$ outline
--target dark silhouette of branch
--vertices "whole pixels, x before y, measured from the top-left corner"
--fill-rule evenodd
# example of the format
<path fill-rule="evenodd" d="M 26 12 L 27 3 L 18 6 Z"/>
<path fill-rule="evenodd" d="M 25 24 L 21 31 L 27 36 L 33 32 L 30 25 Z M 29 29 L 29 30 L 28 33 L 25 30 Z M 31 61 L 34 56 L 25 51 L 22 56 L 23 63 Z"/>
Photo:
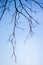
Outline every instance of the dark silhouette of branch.
<path fill-rule="evenodd" d="M 19 29 L 24 31 L 24 29 L 19 26 L 18 22 L 19 22 L 19 19 L 20 19 L 21 15 L 28 21 L 28 25 L 29 25 L 29 33 L 27 35 L 25 39 L 25 41 L 29 34 L 31 34 L 32 35 L 33 34 L 33 20 L 36 24 L 39 24 L 39 22 L 30 14 L 30 12 L 36 13 L 36 11 L 35 10 L 33 10 L 33 8 L 31 7 L 32 6 L 32 3 L 31 2 L 35 3 L 36 7 L 37 5 L 41 7 L 41 9 L 43 9 L 43 3 L 39 2 L 35 0 L 25 0 L 23 1 L 23 0 L 0 0 L 0 2 L 1 4 L 0 4 L 0 12 L 1 14 L 0 14 L 0 21 L 3 17 L 6 10 L 10 10 L 11 3 L 13 2 L 12 8 L 14 4 L 14 9 L 13 10 L 15 11 L 13 12 L 12 19 L 10 23 L 14 22 L 13 31 L 12 34 L 9 36 L 9 40 L 11 43 L 13 48 L 13 53 L 12 56 L 14 55 L 15 56 L 15 62 L 16 62 L 16 53 L 15 53 L 15 47 L 16 47 L 16 33 L 15 31 L 17 27 Z M 23 13 L 23 10 L 25 13 Z M 27 5 L 27 4 L 29 4 Z M 38 4 L 36 5 L 36 4 Z M 29 11 L 31 11 L 29 12 Z M 25 14 L 25 13 L 27 13 Z M 27 4 L 26 4 L 27 3 Z M 23 22 L 24 22 L 24 21 Z"/>

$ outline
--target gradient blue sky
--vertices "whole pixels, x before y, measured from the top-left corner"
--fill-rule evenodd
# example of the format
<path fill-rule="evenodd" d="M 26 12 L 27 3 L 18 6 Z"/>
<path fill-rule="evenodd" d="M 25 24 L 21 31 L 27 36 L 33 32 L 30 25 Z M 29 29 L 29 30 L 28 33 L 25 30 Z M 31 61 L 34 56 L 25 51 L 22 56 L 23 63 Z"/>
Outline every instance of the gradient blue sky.
<path fill-rule="evenodd" d="M 36 18 L 38 18 L 38 20 L 40 24 L 40 25 L 37 26 L 34 30 L 34 32 L 37 34 L 33 35 L 33 37 L 32 38 L 28 40 L 27 38 L 25 46 L 23 43 L 24 38 L 23 35 L 24 33 L 22 31 L 18 30 L 18 35 L 17 42 L 18 40 L 17 44 L 18 43 L 16 47 L 16 53 L 17 59 L 17 63 L 15 63 L 15 59 L 13 56 L 11 59 L 12 51 L 12 46 L 9 41 L 8 44 L 6 41 L 8 40 L 10 32 L 11 34 L 12 32 L 12 24 L 7 24 L 11 19 L 10 15 L 5 13 L 6 15 L 5 14 L 3 18 L 1 22 L 0 20 L 0 65 L 43 65 L 43 10 L 41 8 L 35 7 L 35 8 L 37 11 L 38 12 L 34 15 L 32 15 Z M 39 0 L 42 2 L 43 2 L 43 0 Z M 23 21 L 23 18 L 22 19 Z M 6 22 L 7 22 L 7 23 L 6 24 Z M 20 33 L 21 33 L 21 34 L 20 35 Z"/>

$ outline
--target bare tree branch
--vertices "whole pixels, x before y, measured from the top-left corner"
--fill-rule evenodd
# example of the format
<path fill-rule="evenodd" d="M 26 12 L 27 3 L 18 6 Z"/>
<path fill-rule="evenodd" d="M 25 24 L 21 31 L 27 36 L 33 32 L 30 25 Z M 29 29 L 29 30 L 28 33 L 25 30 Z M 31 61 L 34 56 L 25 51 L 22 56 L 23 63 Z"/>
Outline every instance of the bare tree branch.
<path fill-rule="evenodd" d="M 15 62 L 18 61 L 16 60 L 17 58 L 16 58 L 15 48 L 16 48 L 16 45 L 17 43 L 16 43 L 16 32 L 15 31 L 16 31 L 16 28 L 20 29 L 19 29 L 24 31 L 24 29 L 20 27 L 19 24 L 17 24 L 18 23 L 21 16 L 21 14 L 27 21 L 26 22 L 28 22 L 29 30 L 28 32 L 30 32 L 31 35 L 33 34 L 33 27 L 32 26 L 33 26 L 33 21 L 37 24 L 39 25 L 39 22 L 29 13 L 32 12 L 32 13 L 36 13 L 36 10 L 33 10 L 33 8 L 31 7 L 32 5 L 31 4 L 35 3 L 36 6 L 38 5 L 39 6 L 41 7 L 41 9 L 43 9 L 43 3 L 40 2 L 35 0 L 25 0 L 23 1 L 23 0 L 19 0 L 17 1 L 17 0 L 0 0 L 0 3 L 2 3 L 0 4 L 0 20 L 2 19 L 6 10 L 10 10 L 11 8 L 10 8 L 10 5 L 11 7 L 14 7 L 13 11 L 14 10 L 13 15 L 12 15 L 12 19 L 10 23 L 12 23 L 13 22 L 14 24 L 13 24 L 13 31 L 12 34 L 9 36 L 9 40 L 11 43 L 13 48 L 13 53 L 12 56 L 14 55 L 15 58 Z M 25 39 L 26 40 L 26 38 L 28 37 L 29 33 L 27 35 Z M 13 2 L 13 5 L 11 6 L 11 4 Z M 25 13 L 23 13 L 24 11 Z M 33 2 L 33 3 L 30 2 Z M 26 3 L 28 3 L 26 4 Z M 27 4 L 29 4 L 27 5 Z M 29 12 L 29 11 L 31 11 Z M 36 4 L 37 4 L 37 5 Z M 26 14 L 25 14 L 26 13 Z"/>

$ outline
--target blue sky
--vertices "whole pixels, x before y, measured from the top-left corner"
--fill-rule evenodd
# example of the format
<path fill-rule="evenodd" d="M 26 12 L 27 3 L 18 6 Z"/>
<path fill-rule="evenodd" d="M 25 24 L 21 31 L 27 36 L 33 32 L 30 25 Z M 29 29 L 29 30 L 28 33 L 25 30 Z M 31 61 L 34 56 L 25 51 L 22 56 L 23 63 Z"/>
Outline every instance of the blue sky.
<path fill-rule="evenodd" d="M 24 46 L 23 42 L 24 38 L 23 35 L 24 33 L 22 31 L 18 30 L 18 32 L 17 37 L 18 35 L 17 40 L 16 53 L 17 59 L 17 63 L 15 63 L 15 57 L 12 57 L 11 59 L 12 51 L 12 46 L 10 42 L 7 43 L 6 41 L 8 40 L 9 36 L 10 33 L 11 35 L 12 31 L 12 24 L 7 24 L 11 19 L 10 15 L 5 13 L 3 18 L 0 22 L 0 65 L 15 65 L 13 64 L 18 65 L 43 65 L 43 10 L 39 7 L 40 8 L 36 7 L 35 8 L 37 11 L 38 12 L 34 15 L 33 13 L 34 18 L 38 18 L 38 20 L 40 24 L 41 25 L 39 25 L 35 28 L 33 29 L 35 33 L 35 35 L 33 35 L 33 37 L 29 39 L 26 40 L 26 44 Z M 23 18 L 22 18 L 19 20 L 23 20 Z M 42 0 L 41 1 L 42 3 Z M 6 15 L 5 16 L 5 14 L 6 14 Z M 20 35 L 20 33 L 21 33 L 21 34 Z"/>

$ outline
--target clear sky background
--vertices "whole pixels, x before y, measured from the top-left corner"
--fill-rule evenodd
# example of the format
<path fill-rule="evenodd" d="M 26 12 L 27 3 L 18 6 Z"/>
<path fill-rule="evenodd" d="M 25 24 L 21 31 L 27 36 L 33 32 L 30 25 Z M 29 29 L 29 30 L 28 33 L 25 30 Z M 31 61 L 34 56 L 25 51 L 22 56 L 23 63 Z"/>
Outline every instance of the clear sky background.
<path fill-rule="evenodd" d="M 11 19 L 10 15 L 5 13 L 3 18 L 0 22 L 0 65 L 43 65 L 43 11 L 40 7 L 36 7 L 34 8 L 38 11 L 37 12 L 34 16 L 33 14 L 34 18 L 38 18 L 38 20 L 40 24 L 41 25 L 39 25 L 35 28 L 34 29 L 35 35 L 33 35 L 33 37 L 28 40 L 27 38 L 25 46 L 23 43 L 24 38 L 23 35 L 24 33 L 22 31 L 18 30 L 18 34 L 16 35 L 18 35 L 17 40 L 16 53 L 17 59 L 17 63 L 15 63 L 15 57 L 12 57 L 11 59 L 12 51 L 12 46 L 10 42 L 7 43 L 8 37 L 9 39 L 9 34 L 13 33 L 12 32 L 12 24 L 7 24 Z M 42 2 L 43 2 L 43 0 L 39 0 Z M 23 19 L 24 18 L 20 19 L 23 20 Z M 5 16 L 5 14 L 6 14 L 6 15 Z"/>

